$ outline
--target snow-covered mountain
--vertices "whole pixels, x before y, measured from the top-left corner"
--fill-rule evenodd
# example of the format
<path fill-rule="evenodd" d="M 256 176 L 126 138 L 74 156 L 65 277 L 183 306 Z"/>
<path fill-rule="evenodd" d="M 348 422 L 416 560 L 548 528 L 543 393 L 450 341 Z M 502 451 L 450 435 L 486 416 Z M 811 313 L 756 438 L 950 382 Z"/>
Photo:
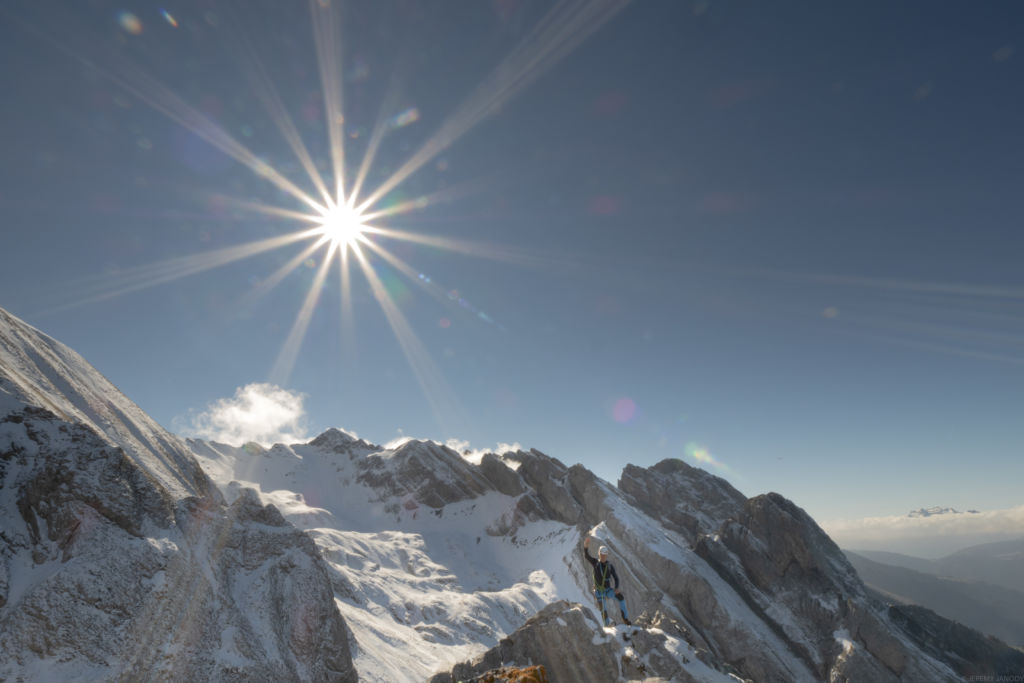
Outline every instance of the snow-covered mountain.
<path fill-rule="evenodd" d="M 951 507 L 934 506 L 929 508 L 920 508 L 909 512 L 906 516 L 911 518 L 920 517 L 930 517 L 943 515 L 948 516 L 970 514 L 979 514 L 978 510 L 968 510 L 964 512 Z"/>
<path fill-rule="evenodd" d="M 71 350 L 0 311 L 0 679 L 127 679 L 444 681 L 472 679 L 501 666 L 542 664 L 558 682 L 638 680 L 939 681 L 1023 670 L 1024 655 L 916 608 L 874 602 L 841 551 L 799 507 L 774 493 L 746 499 L 725 481 L 674 459 L 646 468 L 627 466 L 616 486 L 536 450 L 489 454 L 476 462 L 434 442 L 413 440 L 388 449 L 332 429 L 306 444 L 236 447 L 201 441 L 183 441 L 165 432 Z M 580 541 L 587 532 L 610 548 L 636 628 L 598 626 Z"/>
<path fill-rule="evenodd" d="M 343 618 L 334 607 L 327 567 L 313 542 L 250 492 L 227 504 L 181 440 L 163 430 L 73 351 L 0 310 L 0 680 L 356 680 Z"/>

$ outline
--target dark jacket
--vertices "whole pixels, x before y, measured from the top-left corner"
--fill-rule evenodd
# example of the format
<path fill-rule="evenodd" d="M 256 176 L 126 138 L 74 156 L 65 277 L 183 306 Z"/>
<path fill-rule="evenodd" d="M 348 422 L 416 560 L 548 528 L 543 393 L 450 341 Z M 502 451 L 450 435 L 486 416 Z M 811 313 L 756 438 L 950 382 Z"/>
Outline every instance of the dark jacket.
<path fill-rule="evenodd" d="M 614 567 L 609 561 L 601 562 L 590 555 L 586 545 L 583 549 L 586 560 L 593 566 L 594 580 L 594 587 L 601 590 L 611 587 L 611 580 L 614 580 L 614 589 L 618 591 L 620 581 Z"/>

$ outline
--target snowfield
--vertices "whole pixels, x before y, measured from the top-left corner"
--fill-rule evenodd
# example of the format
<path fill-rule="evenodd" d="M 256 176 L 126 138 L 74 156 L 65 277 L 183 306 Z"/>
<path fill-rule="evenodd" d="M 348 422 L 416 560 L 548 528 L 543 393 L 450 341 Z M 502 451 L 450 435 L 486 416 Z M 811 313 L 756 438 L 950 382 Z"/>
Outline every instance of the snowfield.
<path fill-rule="evenodd" d="M 355 638 L 353 658 L 361 680 L 386 682 L 419 681 L 488 650 L 550 602 L 561 599 L 590 604 L 589 593 L 571 567 L 578 562 L 580 536 L 575 528 L 553 521 L 527 522 L 511 535 L 493 535 L 493 530 L 507 527 L 518 498 L 493 491 L 434 510 L 404 495 L 381 500 L 379 491 L 358 482 L 358 462 L 372 454 L 388 462 L 395 453 L 361 446 L 340 454 L 310 445 L 277 445 L 267 450 L 189 440 L 199 462 L 229 500 L 244 488 L 256 489 L 263 503 L 275 505 L 285 518 L 312 536 L 330 567 L 337 605 Z"/>

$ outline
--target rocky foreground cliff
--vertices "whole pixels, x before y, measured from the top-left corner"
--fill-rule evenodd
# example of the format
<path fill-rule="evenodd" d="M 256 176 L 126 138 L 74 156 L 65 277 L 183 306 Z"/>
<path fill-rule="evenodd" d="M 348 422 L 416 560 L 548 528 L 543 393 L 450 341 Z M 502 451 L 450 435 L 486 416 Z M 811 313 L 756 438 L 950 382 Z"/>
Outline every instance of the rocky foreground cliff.
<path fill-rule="evenodd" d="M 161 429 L 74 352 L 0 310 L 0 680 L 295 680 L 432 681 L 483 680 L 494 670 L 542 665 L 552 681 L 943 681 L 1024 671 L 1024 653 L 923 610 L 885 605 L 872 599 L 840 550 L 797 505 L 773 493 L 748 499 L 723 480 L 673 459 L 648 468 L 627 466 L 616 486 L 536 450 L 493 453 L 472 459 L 434 442 L 410 440 L 387 448 L 332 429 L 306 444 L 236 446 L 179 439 Z M 596 620 L 580 541 L 586 533 L 610 547 L 636 627 L 602 628 Z"/>
<path fill-rule="evenodd" d="M 163 431 L 75 353 L 0 311 L 0 680 L 307 680 L 356 681 L 345 623 L 335 607 L 328 570 L 313 541 L 249 491 L 228 504 L 179 439 Z"/>

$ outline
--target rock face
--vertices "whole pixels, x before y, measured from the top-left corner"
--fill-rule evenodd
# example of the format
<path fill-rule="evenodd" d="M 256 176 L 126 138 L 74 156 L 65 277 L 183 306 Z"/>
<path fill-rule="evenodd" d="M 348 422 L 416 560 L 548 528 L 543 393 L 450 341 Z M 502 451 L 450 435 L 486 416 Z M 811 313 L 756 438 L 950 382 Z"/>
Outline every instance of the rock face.
<path fill-rule="evenodd" d="M 480 495 L 491 489 L 491 484 L 479 471 L 451 449 L 434 443 L 413 440 L 405 443 L 392 452 L 370 455 L 360 463 L 358 481 L 380 492 L 381 500 L 403 496 L 407 505 L 424 505 L 436 509 L 452 503 L 470 499 Z"/>
<path fill-rule="evenodd" d="M 712 533 L 727 520 L 738 516 L 747 499 L 726 481 L 678 460 L 669 459 L 646 469 L 631 465 L 625 466 L 617 487 L 629 497 L 631 503 L 668 528 L 680 533 L 692 543 L 701 534 Z"/>
<path fill-rule="evenodd" d="M 257 680 L 356 681 L 346 627 L 335 605 L 326 567 L 311 539 L 286 522 L 273 507 L 264 507 L 250 490 L 228 506 L 181 442 L 152 423 L 132 419 L 139 411 L 71 351 L 6 316 L 0 320 L 0 653 L 0 679 Z M 103 416 L 121 416 L 105 423 Z"/>
<path fill-rule="evenodd" d="M 608 671 L 619 672 L 614 647 L 605 647 L 607 638 L 595 638 L 594 634 L 600 632 L 599 625 L 591 614 L 580 606 L 561 601 L 547 606 L 494 648 L 473 662 L 457 665 L 450 674 L 438 674 L 431 679 L 431 683 L 451 683 L 481 676 L 487 672 L 501 668 L 504 664 L 529 662 L 543 666 L 552 680 L 567 683 L 608 680 Z"/>
<path fill-rule="evenodd" d="M 954 680 L 953 670 L 939 658 L 923 651 L 886 615 L 884 607 L 872 602 L 842 552 L 799 507 L 774 493 L 747 500 L 723 480 L 676 461 L 665 461 L 647 469 L 627 466 L 618 489 L 610 486 L 579 465 L 569 468 L 537 451 L 505 455 L 521 463 L 518 472 L 556 518 L 594 531 L 621 561 L 617 564 L 629 605 L 638 623 L 672 623 L 696 651 L 704 653 L 716 669 L 756 680 L 856 680 L 865 675 L 874 680 Z"/>

